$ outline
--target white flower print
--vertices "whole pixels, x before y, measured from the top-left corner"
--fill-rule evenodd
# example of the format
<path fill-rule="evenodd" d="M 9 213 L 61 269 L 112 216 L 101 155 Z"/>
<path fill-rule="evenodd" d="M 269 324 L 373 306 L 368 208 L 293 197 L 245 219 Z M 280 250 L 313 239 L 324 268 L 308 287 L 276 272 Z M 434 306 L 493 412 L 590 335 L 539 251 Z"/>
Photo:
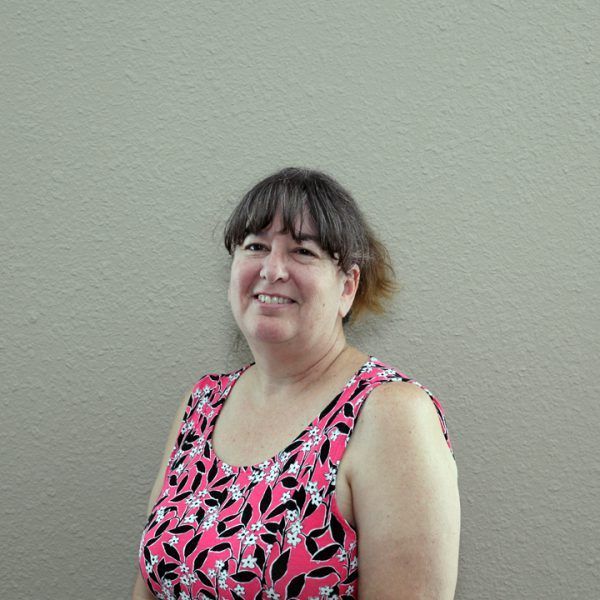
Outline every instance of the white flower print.
<path fill-rule="evenodd" d="M 299 517 L 299 512 L 295 509 L 288 509 L 286 513 L 287 518 L 288 520 L 293 521 Z"/>
<path fill-rule="evenodd" d="M 257 560 L 256 557 L 252 556 L 248 556 L 248 557 L 242 559 L 241 564 L 242 568 L 254 568 L 256 565 Z"/>
<path fill-rule="evenodd" d="M 340 433 L 339 429 L 335 428 L 334 428 L 330 430 L 329 435 L 330 439 L 333 441 L 335 441 L 338 437 L 340 434 Z"/>
<path fill-rule="evenodd" d="M 156 518 L 157 522 L 161 522 L 164 518 L 165 514 L 165 510 L 162 506 L 157 512 Z"/>
<path fill-rule="evenodd" d="M 320 504 L 322 500 L 322 496 L 320 492 L 316 492 L 312 494 L 311 495 L 311 502 L 316 505 L 318 505 Z"/>
<path fill-rule="evenodd" d="M 270 588 L 266 590 L 267 598 L 270 600 L 280 600 L 280 595 L 276 592 L 275 592 L 273 588 Z"/>
<path fill-rule="evenodd" d="M 186 516 L 183 521 L 185 524 L 189 524 L 196 523 L 196 515 L 186 515 Z"/>
<path fill-rule="evenodd" d="M 284 503 L 290 500 L 291 498 L 291 493 L 288 491 L 287 491 L 283 493 L 281 498 L 281 502 Z"/>
<path fill-rule="evenodd" d="M 317 437 L 319 433 L 319 428 L 316 426 L 312 426 L 309 431 L 309 435 L 312 437 Z"/>
<path fill-rule="evenodd" d="M 253 471 L 250 477 L 250 481 L 253 483 L 258 483 L 264 479 L 265 475 L 264 471 L 260 470 L 257 470 Z"/>
<path fill-rule="evenodd" d="M 261 529 L 263 526 L 263 524 L 259 521 L 251 525 L 250 529 L 253 531 L 257 531 Z"/>
<path fill-rule="evenodd" d="M 246 537 L 247 534 L 248 536 L 248 531 L 245 529 L 241 529 L 237 534 L 237 538 L 241 540 Z"/>
<path fill-rule="evenodd" d="M 215 567 L 220 570 L 222 569 L 224 565 L 224 561 L 220 560 L 217 560 L 215 563 Z"/>
<path fill-rule="evenodd" d="M 296 461 L 295 462 L 291 464 L 288 470 L 291 474 L 295 475 L 299 472 L 300 468 L 300 464 Z"/>
<path fill-rule="evenodd" d="M 246 544 L 248 545 L 252 545 L 256 544 L 256 540 L 257 540 L 256 536 L 254 534 L 248 533 L 245 538 Z"/>
<path fill-rule="evenodd" d="M 236 594 L 243 597 L 245 595 L 245 591 L 243 587 L 239 584 L 233 589 L 233 590 Z"/>
<path fill-rule="evenodd" d="M 170 538 L 169 543 L 174 546 L 178 544 L 179 542 L 179 537 L 175 535 L 174 535 Z"/>
<path fill-rule="evenodd" d="M 320 595 L 324 596 L 328 598 L 329 598 L 333 591 L 332 588 L 331 588 L 327 586 L 323 586 L 325 587 L 320 587 L 319 590 Z"/>
<path fill-rule="evenodd" d="M 306 452 L 310 451 L 311 447 L 311 442 L 309 439 L 302 444 L 302 449 L 305 453 Z"/>
<path fill-rule="evenodd" d="M 301 541 L 299 537 L 295 533 L 291 532 L 288 532 L 286 536 L 288 544 L 289 544 L 294 547 Z"/>
<path fill-rule="evenodd" d="M 317 483 L 313 481 L 309 481 L 306 485 L 306 490 L 309 494 L 312 493 L 316 492 L 318 489 Z"/>
<path fill-rule="evenodd" d="M 336 469 L 332 467 L 331 467 L 328 473 L 325 474 L 325 479 L 335 485 L 336 481 Z"/>

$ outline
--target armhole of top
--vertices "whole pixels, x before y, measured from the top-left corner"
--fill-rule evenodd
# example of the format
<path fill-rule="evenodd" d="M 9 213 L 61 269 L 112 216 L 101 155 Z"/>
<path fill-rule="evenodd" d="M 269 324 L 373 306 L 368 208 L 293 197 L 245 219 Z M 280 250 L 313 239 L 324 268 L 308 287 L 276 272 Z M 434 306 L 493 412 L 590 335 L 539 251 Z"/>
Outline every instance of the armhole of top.
<path fill-rule="evenodd" d="M 361 399 L 356 413 L 348 439 L 348 444 L 364 405 L 371 393 L 380 385 L 391 383 L 397 383 L 401 382 L 414 384 L 421 389 L 428 395 L 436 410 L 441 429 L 448 448 L 453 458 L 455 459 L 453 447 L 449 436 L 445 413 L 442 405 L 436 396 L 426 387 L 414 379 L 397 377 L 389 379 L 372 381 L 366 389 L 364 395 Z"/>

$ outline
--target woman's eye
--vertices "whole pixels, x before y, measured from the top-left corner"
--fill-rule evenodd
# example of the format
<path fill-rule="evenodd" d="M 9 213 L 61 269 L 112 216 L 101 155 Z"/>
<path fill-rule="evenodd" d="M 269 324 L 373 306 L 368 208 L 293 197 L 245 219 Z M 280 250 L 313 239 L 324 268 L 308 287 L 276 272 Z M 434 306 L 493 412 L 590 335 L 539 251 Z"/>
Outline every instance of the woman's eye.
<path fill-rule="evenodd" d="M 245 249 L 254 252 L 264 250 L 264 245 L 259 243 L 250 243 L 245 245 Z"/>
<path fill-rule="evenodd" d="M 298 254 L 302 255 L 303 256 L 307 256 L 314 257 L 315 255 L 314 253 L 306 248 L 302 248 L 302 247 L 296 250 Z"/>

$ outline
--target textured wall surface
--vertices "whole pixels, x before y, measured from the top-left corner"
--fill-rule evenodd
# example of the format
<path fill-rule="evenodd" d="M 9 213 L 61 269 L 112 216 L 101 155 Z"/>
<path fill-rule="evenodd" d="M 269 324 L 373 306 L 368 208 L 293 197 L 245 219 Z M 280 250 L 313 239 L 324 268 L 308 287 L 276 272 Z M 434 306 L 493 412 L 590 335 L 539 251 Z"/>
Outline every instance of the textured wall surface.
<path fill-rule="evenodd" d="M 598 465 L 599 357 L 600 11 L 599 2 L 430 1 L 201 3 L 59 1 L 26 3 L 6 0 L 0 4 L 1 333 L 1 460 L 2 598 L 21 599 L 128 598 L 147 501 L 173 414 L 184 391 L 206 371 L 235 368 L 240 362 L 226 300 L 227 258 L 219 236 L 226 214 L 240 193 L 262 176 L 284 165 L 305 165 L 328 170 L 353 192 L 389 247 L 404 287 L 386 317 L 356 325 L 351 340 L 431 387 L 445 405 L 459 467 L 463 517 L 458 599 L 598 599 L 600 470 Z"/>

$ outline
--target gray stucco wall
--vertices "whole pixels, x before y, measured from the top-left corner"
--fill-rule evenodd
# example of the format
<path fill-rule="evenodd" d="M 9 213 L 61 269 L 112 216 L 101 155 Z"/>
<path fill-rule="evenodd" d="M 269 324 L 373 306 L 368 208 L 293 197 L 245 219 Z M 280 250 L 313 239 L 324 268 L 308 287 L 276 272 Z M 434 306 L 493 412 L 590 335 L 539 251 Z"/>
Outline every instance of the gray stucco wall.
<path fill-rule="evenodd" d="M 184 391 L 207 370 L 236 368 L 244 357 L 233 348 L 233 331 L 226 301 L 227 259 L 219 234 L 229 208 L 248 184 L 284 165 L 305 165 L 327 170 L 353 191 L 388 245 L 404 287 L 387 316 L 357 325 L 350 337 L 365 350 L 391 362 L 432 389 L 445 405 L 459 468 L 464 523 L 457 599 L 597 599 L 599 562 L 598 357 L 600 138 L 600 4 L 594 0 L 566 2 L 261 2 L 243 3 L 87 2 L 62 0 L 48 3 L 5 1 L 0 4 L 1 176 L 1 457 L 2 598 L 112 599 L 129 597 L 147 500 L 173 414 Z"/>

